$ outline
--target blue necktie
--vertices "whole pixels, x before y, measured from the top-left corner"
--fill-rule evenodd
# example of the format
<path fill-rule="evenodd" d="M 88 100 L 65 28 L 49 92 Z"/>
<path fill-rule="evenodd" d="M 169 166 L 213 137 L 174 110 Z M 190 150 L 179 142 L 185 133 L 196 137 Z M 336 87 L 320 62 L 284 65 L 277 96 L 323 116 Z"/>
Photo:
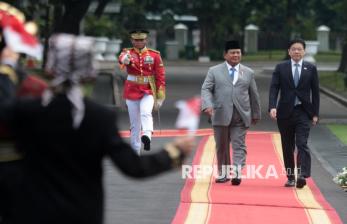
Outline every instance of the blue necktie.
<path fill-rule="evenodd" d="M 299 71 L 298 66 L 299 68 L 299 64 L 294 64 L 295 68 L 294 75 L 294 83 L 296 88 L 299 82 Z"/>
<path fill-rule="evenodd" d="M 297 87 L 299 82 L 299 71 L 298 67 L 299 69 L 299 64 L 294 64 L 295 68 L 294 73 L 294 83 L 295 87 Z M 299 100 L 297 96 L 295 97 L 295 101 L 294 105 L 295 105 L 299 104 Z"/>
<path fill-rule="evenodd" d="M 232 81 L 234 80 L 234 74 L 236 70 L 236 69 L 232 67 L 233 68 L 230 68 L 229 74 Z"/>

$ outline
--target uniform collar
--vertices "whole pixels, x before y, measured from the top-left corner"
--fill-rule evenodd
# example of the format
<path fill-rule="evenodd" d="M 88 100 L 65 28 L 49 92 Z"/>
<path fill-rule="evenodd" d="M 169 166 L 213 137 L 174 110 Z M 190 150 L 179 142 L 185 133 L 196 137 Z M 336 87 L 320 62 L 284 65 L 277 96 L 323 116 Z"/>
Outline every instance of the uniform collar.
<path fill-rule="evenodd" d="M 140 49 L 134 48 L 135 52 L 140 53 L 144 53 L 148 50 L 146 46 L 142 49 Z"/>

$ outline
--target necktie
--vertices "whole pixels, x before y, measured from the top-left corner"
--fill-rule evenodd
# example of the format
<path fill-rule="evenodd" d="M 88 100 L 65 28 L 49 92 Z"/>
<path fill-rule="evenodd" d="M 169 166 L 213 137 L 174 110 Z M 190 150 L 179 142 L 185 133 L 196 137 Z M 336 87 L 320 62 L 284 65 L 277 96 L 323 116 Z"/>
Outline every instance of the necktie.
<path fill-rule="evenodd" d="M 299 69 L 299 64 L 294 64 L 295 68 L 294 73 L 294 83 L 295 87 L 297 87 L 299 82 L 299 71 L 298 67 Z M 299 104 L 299 100 L 297 96 L 295 97 L 295 101 L 294 105 L 295 105 Z"/>
<path fill-rule="evenodd" d="M 298 66 L 299 68 L 299 64 L 294 64 L 295 68 L 294 75 L 294 83 L 296 88 L 299 82 L 299 71 Z"/>
<path fill-rule="evenodd" d="M 234 78 L 234 74 L 236 70 L 236 69 L 232 67 L 231 69 L 230 67 L 229 75 L 230 73 L 230 77 L 233 82 Z"/>

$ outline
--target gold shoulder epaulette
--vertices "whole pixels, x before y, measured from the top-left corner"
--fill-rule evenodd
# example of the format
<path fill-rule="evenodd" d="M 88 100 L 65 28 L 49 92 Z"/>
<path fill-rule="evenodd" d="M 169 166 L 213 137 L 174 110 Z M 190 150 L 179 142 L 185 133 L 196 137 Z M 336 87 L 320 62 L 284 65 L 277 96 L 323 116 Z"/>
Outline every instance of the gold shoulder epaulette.
<path fill-rule="evenodd" d="M 160 51 L 155 50 L 150 48 L 148 48 L 148 50 L 156 53 L 160 54 Z"/>
<path fill-rule="evenodd" d="M 12 82 L 16 84 L 18 81 L 18 79 L 15 71 L 10 67 L 6 65 L 0 65 L 0 74 L 5 75 L 7 75 Z"/>

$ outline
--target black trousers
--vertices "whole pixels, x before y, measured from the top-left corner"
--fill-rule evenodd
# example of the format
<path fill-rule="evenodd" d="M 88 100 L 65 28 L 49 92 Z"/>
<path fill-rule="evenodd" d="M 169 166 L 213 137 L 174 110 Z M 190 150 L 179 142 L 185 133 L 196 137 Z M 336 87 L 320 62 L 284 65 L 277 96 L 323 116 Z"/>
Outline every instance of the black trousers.
<path fill-rule="evenodd" d="M 0 224 L 7 224 L 12 223 L 12 220 L 15 215 L 14 203 L 19 200 L 19 192 L 21 191 L 20 186 L 22 174 L 21 171 L 21 160 L 16 160 L 18 161 L 0 162 Z"/>
<path fill-rule="evenodd" d="M 291 180 L 295 179 L 295 155 L 294 157 L 295 149 L 295 144 L 297 148 L 297 157 L 296 157 L 298 176 L 304 177 L 306 178 L 311 176 L 311 159 L 310 150 L 307 144 L 308 139 L 311 125 L 311 121 L 308 115 L 300 105 L 295 107 L 291 115 L 288 119 L 278 119 L 277 122 L 281 137 L 284 163 L 286 170 L 287 178 Z"/>

